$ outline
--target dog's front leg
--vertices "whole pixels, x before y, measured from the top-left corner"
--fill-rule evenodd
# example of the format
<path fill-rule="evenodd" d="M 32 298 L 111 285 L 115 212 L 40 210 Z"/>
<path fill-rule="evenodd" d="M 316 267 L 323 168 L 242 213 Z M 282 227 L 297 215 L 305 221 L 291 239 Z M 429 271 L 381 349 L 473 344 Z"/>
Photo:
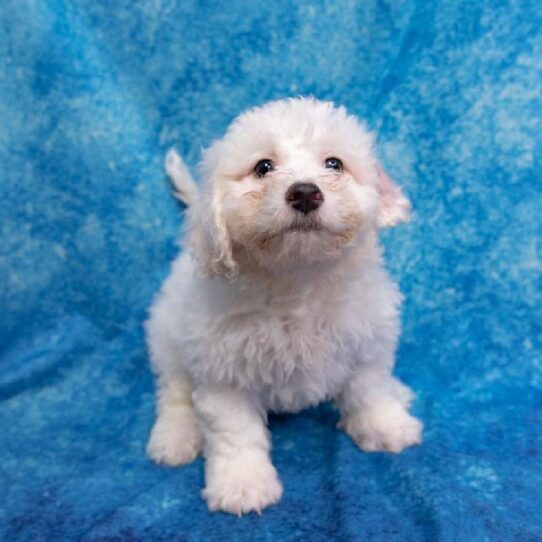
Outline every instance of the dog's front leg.
<path fill-rule="evenodd" d="M 193 396 L 195 408 L 203 431 L 204 445 L 206 485 L 203 494 L 210 510 L 220 510 L 238 515 L 252 511 L 260 512 L 263 508 L 278 501 L 282 493 L 282 487 L 269 457 L 270 439 L 265 423 L 266 415 L 254 397 L 246 392 L 227 387 L 206 387 L 197 389 Z"/>
<path fill-rule="evenodd" d="M 339 426 L 344 429 L 361 448 L 366 451 L 389 451 L 398 453 L 407 447 L 421 442 L 422 428 L 422 423 L 408 413 L 408 408 L 414 395 L 410 389 L 392 376 L 389 370 L 371 366 L 361 366 L 347 383 L 340 396 L 338 402 L 341 412 L 341 421 Z"/>

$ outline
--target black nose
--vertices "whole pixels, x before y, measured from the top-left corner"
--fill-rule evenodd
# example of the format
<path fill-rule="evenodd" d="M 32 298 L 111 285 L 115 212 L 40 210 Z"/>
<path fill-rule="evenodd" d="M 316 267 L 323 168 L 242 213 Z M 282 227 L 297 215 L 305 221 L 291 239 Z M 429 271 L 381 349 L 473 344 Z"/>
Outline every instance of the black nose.
<path fill-rule="evenodd" d="M 288 189 L 286 195 L 286 201 L 295 209 L 306 214 L 318 208 L 323 201 L 324 197 L 320 189 L 314 183 L 298 182 L 291 185 Z"/>

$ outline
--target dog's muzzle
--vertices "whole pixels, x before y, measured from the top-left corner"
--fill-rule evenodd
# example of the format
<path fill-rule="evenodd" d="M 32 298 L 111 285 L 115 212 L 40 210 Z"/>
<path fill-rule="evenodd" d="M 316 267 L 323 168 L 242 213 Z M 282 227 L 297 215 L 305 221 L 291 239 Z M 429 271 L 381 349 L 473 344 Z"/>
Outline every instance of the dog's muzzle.
<path fill-rule="evenodd" d="M 316 184 L 307 182 L 296 182 L 289 187 L 286 193 L 286 202 L 294 209 L 305 214 L 305 215 L 315 210 L 323 203 L 324 199 L 323 194 Z"/>

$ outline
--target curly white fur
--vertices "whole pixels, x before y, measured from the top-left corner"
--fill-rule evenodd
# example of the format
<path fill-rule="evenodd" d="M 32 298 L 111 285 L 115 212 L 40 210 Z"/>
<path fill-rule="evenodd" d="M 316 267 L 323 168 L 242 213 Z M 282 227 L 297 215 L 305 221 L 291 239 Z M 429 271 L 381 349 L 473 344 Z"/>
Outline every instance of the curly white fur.
<path fill-rule="evenodd" d="M 399 325 L 400 292 L 384 271 L 377 235 L 378 227 L 393 225 L 408 218 L 409 201 L 378 165 L 373 154 L 373 139 L 358 120 L 332 104 L 301 98 L 273 102 L 239 116 L 222 139 L 205 151 L 201 168 L 203 183 L 199 193 L 179 155 L 168 153 L 167 168 L 182 198 L 190 202 L 185 250 L 181 253 L 152 308 L 147 330 L 150 354 L 158 385 L 157 418 L 148 446 L 148 454 L 159 463 L 177 465 L 189 462 L 203 449 L 206 460 L 206 486 L 203 493 L 210 509 L 240 514 L 265 508 L 279 500 L 283 489 L 269 458 L 270 441 L 266 425 L 267 411 L 294 412 L 326 400 L 334 400 L 341 411 L 341 425 L 362 449 L 398 452 L 421 441 L 422 424 L 407 412 L 413 393 L 392 376 Z M 284 198 L 289 185 L 299 181 L 315 183 L 323 193 L 323 205 L 306 216 L 292 208 Z M 254 175 L 254 165 L 263 158 L 273 159 L 276 168 L 264 177 Z M 341 172 L 324 168 L 326 157 L 339 157 L 345 166 Z"/>

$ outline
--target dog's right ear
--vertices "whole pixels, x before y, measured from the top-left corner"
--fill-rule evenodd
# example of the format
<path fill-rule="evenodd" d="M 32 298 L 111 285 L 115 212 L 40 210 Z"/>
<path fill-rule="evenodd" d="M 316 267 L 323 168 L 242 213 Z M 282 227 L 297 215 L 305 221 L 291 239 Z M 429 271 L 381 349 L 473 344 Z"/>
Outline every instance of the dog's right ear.
<path fill-rule="evenodd" d="M 186 206 L 190 206 L 198 197 L 199 190 L 188 168 L 180 156 L 173 147 L 167 153 L 165 159 L 165 169 L 173 184 L 175 190 L 174 194 L 176 198 L 183 202 Z"/>
<path fill-rule="evenodd" d="M 219 145 L 216 144 L 206 151 L 203 163 L 203 175 L 209 178 L 202 192 L 194 181 L 186 165 L 178 153 L 173 148 L 168 151 L 165 161 L 165 169 L 175 188 L 175 196 L 188 206 L 188 244 L 192 249 L 200 267 L 205 275 L 223 275 L 231 278 L 237 273 L 237 265 L 233 258 L 231 241 L 223 211 L 224 190 L 225 182 L 217 172 Z"/>
<path fill-rule="evenodd" d="M 189 244 L 203 273 L 207 275 L 218 275 L 233 278 L 237 273 L 237 264 L 233 257 L 231 238 L 223 212 L 224 190 L 224 184 L 222 179 L 215 177 L 210 179 L 209 184 L 199 198 L 189 209 L 188 215 L 189 225 Z"/>

